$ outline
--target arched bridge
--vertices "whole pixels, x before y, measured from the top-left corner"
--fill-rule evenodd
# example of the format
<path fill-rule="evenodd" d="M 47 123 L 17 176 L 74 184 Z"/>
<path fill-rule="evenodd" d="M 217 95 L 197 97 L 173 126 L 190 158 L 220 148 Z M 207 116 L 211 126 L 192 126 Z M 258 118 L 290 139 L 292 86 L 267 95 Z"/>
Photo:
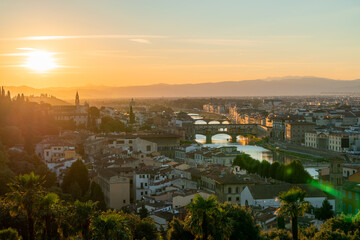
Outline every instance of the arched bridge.
<path fill-rule="evenodd" d="M 219 124 L 226 124 L 231 122 L 227 119 L 208 119 L 204 118 L 202 119 L 198 119 L 194 121 L 194 123 L 199 125 L 203 123 L 201 122 L 206 122 L 206 124 L 212 124 L 216 122 Z"/>
<path fill-rule="evenodd" d="M 212 136 L 216 135 L 217 134 L 227 134 L 231 136 L 231 140 L 232 142 L 236 142 L 236 137 L 240 135 L 255 134 L 259 133 L 258 132 L 258 128 L 257 124 L 193 124 L 193 137 L 194 139 L 196 134 L 201 134 L 206 136 L 206 143 L 211 143 L 212 141 Z"/>

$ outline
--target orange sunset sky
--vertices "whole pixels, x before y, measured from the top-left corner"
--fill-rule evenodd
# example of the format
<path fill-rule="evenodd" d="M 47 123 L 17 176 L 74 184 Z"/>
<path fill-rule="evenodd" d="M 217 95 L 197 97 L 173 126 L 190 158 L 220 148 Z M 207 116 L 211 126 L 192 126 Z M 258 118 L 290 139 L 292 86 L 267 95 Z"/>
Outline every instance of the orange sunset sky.
<path fill-rule="evenodd" d="M 158 0 L 118 1 L 34 1 L 0 0 L 0 84 L 5 86 L 24 85 L 40 88 L 44 87 L 98 85 L 116 86 L 147 85 L 161 83 L 175 84 L 245 80 L 292 75 L 301 76 L 316 76 L 345 80 L 360 79 L 360 1 L 350 0 L 339 1 L 325 0 L 314 1 L 262 0 L 251 1 L 233 0 L 220 1 L 214 0 L 201 1 L 185 0 L 180 1 Z"/>

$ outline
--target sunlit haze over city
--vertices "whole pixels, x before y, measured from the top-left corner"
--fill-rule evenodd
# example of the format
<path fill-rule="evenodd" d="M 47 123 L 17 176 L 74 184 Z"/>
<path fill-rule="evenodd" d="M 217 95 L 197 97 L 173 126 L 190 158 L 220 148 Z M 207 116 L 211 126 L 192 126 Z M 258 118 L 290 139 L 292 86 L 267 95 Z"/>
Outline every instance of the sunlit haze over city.
<path fill-rule="evenodd" d="M 98 240 L 360 240 L 360 0 L 86 0 L 0 0 L 0 240 L 58 240 L 63 239 Z"/>

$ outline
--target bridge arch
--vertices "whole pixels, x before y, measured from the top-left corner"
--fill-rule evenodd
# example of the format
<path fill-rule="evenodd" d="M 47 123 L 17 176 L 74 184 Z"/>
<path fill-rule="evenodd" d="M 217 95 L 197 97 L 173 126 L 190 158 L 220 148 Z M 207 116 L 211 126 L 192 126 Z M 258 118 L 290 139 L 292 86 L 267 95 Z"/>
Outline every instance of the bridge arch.
<path fill-rule="evenodd" d="M 219 134 L 226 134 L 230 136 L 232 142 L 237 142 L 237 137 L 240 136 L 244 136 L 248 134 L 256 134 L 257 132 L 257 125 L 255 124 L 198 124 L 194 124 L 193 127 L 193 134 L 201 134 L 206 136 L 206 143 L 209 143 L 208 144 L 212 142 L 212 136 Z"/>
<path fill-rule="evenodd" d="M 216 120 L 212 120 L 207 123 L 209 124 L 221 124 L 220 121 Z"/>
<path fill-rule="evenodd" d="M 194 124 L 206 124 L 208 123 L 204 120 L 202 119 L 198 119 L 194 121 Z"/>

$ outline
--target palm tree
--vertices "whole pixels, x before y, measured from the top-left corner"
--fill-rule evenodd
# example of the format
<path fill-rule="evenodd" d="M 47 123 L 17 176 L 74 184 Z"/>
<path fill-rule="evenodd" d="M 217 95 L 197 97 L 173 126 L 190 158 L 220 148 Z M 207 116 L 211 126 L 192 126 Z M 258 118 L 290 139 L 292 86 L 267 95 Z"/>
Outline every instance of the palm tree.
<path fill-rule="evenodd" d="M 59 225 L 57 220 L 60 215 L 60 205 L 61 203 L 57 194 L 53 193 L 49 193 L 44 196 L 41 197 L 39 204 L 38 214 L 37 214 L 41 221 L 40 224 L 40 228 L 43 231 L 42 236 L 43 239 L 59 239 L 58 231 Z"/>
<path fill-rule="evenodd" d="M 187 206 L 188 214 L 186 218 L 185 223 L 192 233 L 198 239 L 207 240 L 210 236 L 212 237 L 220 225 L 218 225 L 222 223 L 216 221 L 220 215 L 220 209 L 218 203 L 213 195 L 208 198 L 209 199 L 205 199 L 200 195 L 196 195 L 192 202 Z"/>
<path fill-rule="evenodd" d="M 285 216 L 289 215 L 291 219 L 292 223 L 292 232 L 293 238 L 294 240 L 298 240 L 298 216 L 303 215 L 308 207 L 309 207 L 309 203 L 306 201 L 304 199 L 307 193 L 300 188 L 298 187 L 294 187 L 292 188 L 286 192 L 284 192 L 279 195 L 280 203 L 280 207 L 278 210 L 279 215 L 284 216 Z"/>
<path fill-rule="evenodd" d="M 25 214 L 27 218 L 29 239 L 32 240 L 34 239 L 34 213 L 40 197 L 43 192 L 43 188 L 44 178 L 34 174 L 34 171 L 29 174 L 19 175 L 12 183 L 8 184 L 10 192 L 6 194 L 6 200 L 9 204 L 11 208 L 10 214 L 14 216 L 20 213 Z"/>
<path fill-rule="evenodd" d="M 90 239 L 90 235 L 89 230 L 90 232 L 90 226 L 92 219 L 97 212 L 96 211 L 96 205 L 98 205 L 90 200 L 86 202 L 81 202 L 77 200 L 74 204 L 73 209 L 73 218 L 74 224 L 73 226 L 76 232 L 80 232 L 84 240 Z"/>
<path fill-rule="evenodd" d="M 128 240 L 132 239 L 131 232 L 128 226 L 127 227 L 127 222 L 124 214 L 118 213 L 112 210 L 108 210 L 107 212 L 103 212 L 101 215 L 94 217 L 92 221 L 90 226 L 91 232 L 91 240 L 110 239 L 119 239 Z"/>

